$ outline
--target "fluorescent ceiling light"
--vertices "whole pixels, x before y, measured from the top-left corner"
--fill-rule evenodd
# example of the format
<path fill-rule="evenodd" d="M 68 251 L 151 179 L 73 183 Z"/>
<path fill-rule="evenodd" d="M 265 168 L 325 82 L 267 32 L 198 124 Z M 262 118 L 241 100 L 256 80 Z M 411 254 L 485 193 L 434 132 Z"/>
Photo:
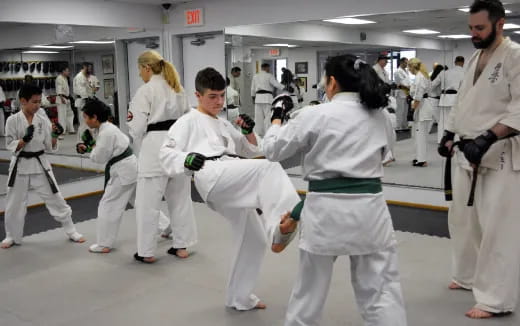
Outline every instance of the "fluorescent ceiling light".
<path fill-rule="evenodd" d="M 520 28 L 520 25 L 511 23 L 508 23 L 504 24 L 504 30 L 512 29 L 516 29 Z"/>
<path fill-rule="evenodd" d="M 34 45 L 30 47 L 32 48 L 36 48 L 49 49 L 64 49 L 73 48 L 73 46 L 69 45 L 70 46 L 61 45 L 63 46 L 55 45 Z"/>
<path fill-rule="evenodd" d="M 226 44 L 232 44 L 232 42 L 228 41 L 223 42 Z"/>
<path fill-rule="evenodd" d="M 470 10 L 470 8 L 468 7 L 463 7 L 465 8 L 460 8 L 457 10 L 468 13 Z M 507 10 L 506 8 L 505 13 L 507 14 L 511 14 L 512 12 L 511 10 Z"/>
<path fill-rule="evenodd" d="M 264 46 L 271 47 L 297 47 L 297 45 L 284 44 L 280 43 L 281 44 L 264 44 Z"/>
<path fill-rule="evenodd" d="M 376 23 L 376 22 L 368 20 L 361 19 L 349 17 L 339 17 L 337 18 L 324 20 L 325 22 L 329 22 L 343 24 L 352 25 L 356 25 L 369 24 Z"/>
<path fill-rule="evenodd" d="M 67 43 L 74 44 L 111 44 L 116 42 L 112 40 L 113 41 L 79 41 L 69 42 Z"/>
<path fill-rule="evenodd" d="M 520 31 L 516 31 L 513 33 L 517 34 L 520 34 Z"/>
<path fill-rule="evenodd" d="M 43 51 L 35 50 L 31 50 L 29 51 L 23 51 L 23 53 L 34 54 L 56 54 L 60 52 L 55 51 Z"/>
<path fill-rule="evenodd" d="M 440 38 L 457 39 L 464 39 L 471 38 L 471 36 L 469 35 L 465 35 L 459 34 L 461 35 L 441 35 L 437 36 Z"/>
<path fill-rule="evenodd" d="M 425 35 L 438 34 L 441 32 L 425 29 L 416 29 L 414 30 L 404 30 L 403 32 L 407 33 L 416 34 Z"/>

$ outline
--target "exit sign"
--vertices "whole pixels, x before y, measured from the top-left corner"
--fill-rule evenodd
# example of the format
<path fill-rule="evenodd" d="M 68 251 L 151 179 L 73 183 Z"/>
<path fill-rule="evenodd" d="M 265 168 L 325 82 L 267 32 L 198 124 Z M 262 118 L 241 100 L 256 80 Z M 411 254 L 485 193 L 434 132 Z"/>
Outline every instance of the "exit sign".
<path fill-rule="evenodd" d="M 273 57 L 280 56 L 280 49 L 270 49 L 269 51 L 269 55 Z"/>
<path fill-rule="evenodd" d="M 185 26 L 203 26 L 204 24 L 203 10 L 202 8 L 199 8 L 195 9 L 191 9 L 185 10 Z"/>

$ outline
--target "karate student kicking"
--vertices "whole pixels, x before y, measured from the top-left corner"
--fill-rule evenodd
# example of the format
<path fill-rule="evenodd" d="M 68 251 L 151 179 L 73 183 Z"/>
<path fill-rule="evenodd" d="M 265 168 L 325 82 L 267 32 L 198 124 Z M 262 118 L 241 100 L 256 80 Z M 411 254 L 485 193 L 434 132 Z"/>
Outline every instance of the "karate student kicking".
<path fill-rule="evenodd" d="M 227 288 L 226 306 L 239 310 L 262 309 L 266 306 L 252 293 L 257 279 L 267 243 L 275 253 L 283 250 L 295 233 L 296 225 L 287 218 L 281 224 L 281 216 L 293 208 L 299 200 L 297 193 L 288 176 L 279 164 L 260 159 L 241 159 L 236 156 L 251 158 L 262 154 L 258 140 L 253 131 L 254 121 L 246 115 L 241 115 L 237 121 L 242 130 L 242 134 L 234 128 L 230 122 L 216 117 L 224 105 L 226 83 L 221 74 L 212 68 L 207 68 L 198 72 L 195 83 L 198 108 L 181 117 L 169 130 L 167 139 L 160 151 L 160 162 L 166 173 L 171 176 L 193 174 L 196 188 L 208 206 L 226 218 L 229 222 L 232 230 L 234 247 L 232 257 L 232 265 Z M 257 208 L 261 209 L 263 214 L 258 216 Z"/>
<path fill-rule="evenodd" d="M 41 96 L 42 92 L 40 88 L 31 84 L 26 84 L 21 88 L 19 95 L 21 111 L 9 117 L 6 123 L 6 143 L 7 149 L 13 152 L 9 169 L 9 174 L 5 215 L 5 224 L 6 238 L 1 242 L 1 247 L 5 249 L 22 242 L 24 223 L 27 210 L 27 199 L 29 190 L 31 186 L 44 202 L 47 208 L 56 221 L 61 223 L 68 238 L 75 242 L 81 243 L 85 241 L 82 235 L 77 232 L 71 218 L 72 210 L 60 193 L 50 165 L 45 155 L 45 150 L 57 150 L 57 138 L 64 130 L 60 127 L 54 126 L 45 114 L 40 113 Z"/>
<path fill-rule="evenodd" d="M 315 326 L 319 323 L 330 285 L 334 263 L 339 256 L 350 256 L 351 281 L 358 306 L 366 326 L 403 326 L 407 324 L 400 284 L 393 226 L 382 190 L 381 179 L 383 175 L 382 160 L 387 149 L 386 119 L 382 111 L 388 101 L 384 89 L 384 83 L 370 66 L 350 55 L 328 58 L 325 68 L 326 82 L 325 91 L 331 102 L 302 109 L 300 114 L 281 127 L 286 106 L 274 105 L 272 125 L 264 139 L 264 153 L 269 160 L 282 161 L 299 153 L 303 155 L 304 180 L 309 181 L 309 192 L 304 203 L 300 203 L 290 214 L 296 221 L 301 213 L 300 264 L 287 312 L 285 326 Z"/>

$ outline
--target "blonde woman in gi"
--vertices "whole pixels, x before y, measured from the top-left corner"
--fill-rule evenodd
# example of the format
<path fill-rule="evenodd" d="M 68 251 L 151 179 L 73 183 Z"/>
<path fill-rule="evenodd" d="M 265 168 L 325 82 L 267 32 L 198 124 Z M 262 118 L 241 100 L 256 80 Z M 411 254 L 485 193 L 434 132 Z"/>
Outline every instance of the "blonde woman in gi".
<path fill-rule="evenodd" d="M 138 174 L 135 204 L 138 236 L 137 243 L 137 253 L 133 256 L 136 260 L 146 263 L 152 263 L 156 261 L 155 252 L 157 245 L 157 233 L 162 197 L 166 199 L 170 216 L 173 240 L 173 245 L 167 253 L 183 258 L 188 257 L 187 247 L 194 245 L 197 241 L 197 235 L 191 198 L 191 181 L 189 177 L 184 175 L 169 177 L 165 174 L 159 162 L 159 149 L 167 137 L 167 131 L 179 118 L 189 110 L 186 95 L 181 85 L 177 71 L 171 63 L 163 59 L 160 54 L 155 51 L 146 51 L 138 57 L 138 65 L 141 77 L 145 83 L 137 91 L 131 102 L 127 120 L 130 133 L 135 145 L 139 148 L 138 163 Z"/>
<path fill-rule="evenodd" d="M 40 88 L 32 84 L 26 84 L 19 90 L 19 98 L 21 106 L 21 111 L 9 117 L 6 124 L 6 148 L 13 153 L 9 169 L 8 187 L 6 200 L 5 223 L 6 238 L 1 242 L 1 248 L 7 249 L 22 242 L 24 224 L 27 211 L 27 199 L 29 188 L 32 187 L 45 203 L 46 207 L 55 220 L 61 223 L 67 236 L 71 241 L 81 243 L 86 241 L 77 231 L 71 218 L 72 211 L 59 190 L 50 164 L 45 155 L 45 151 L 56 151 L 58 147 L 57 138 L 63 131 L 54 126 L 40 107 L 42 92 Z"/>
<path fill-rule="evenodd" d="M 283 114 L 273 113 L 273 124 L 264 138 L 264 153 L 269 160 L 280 161 L 299 153 L 303 155 L 304 180 L 309 181 L 309 191 L 304 202 L 297 205 L 290 215 L 292 219 L 298 220 L 301 213 L 301 229 L 299 247 L 300 265 L 286 315 L 285 326 L 318 326 L 329 289 L 334 263 L 339 256 L 350 256 L 351 281 L 358 306 L 366 326 L 403 326 L 407 324 L 400 284 L 393 226 L 383 193 L 380 179 L 383 175 L 382 160 L 387 149 L 386 118 L 381 109 L 387 105 L 388 99 L 384 90 L 384 83 L 370 66 L 350 54 L 328 58 L 326 65 L 326 84 L 325 88 L 329 103 L 303 108 L 298 116 L 282 127 Z"/>
<path fill-rule="evenodd" d="M 410 91 L 410 95 L 413 99 L 411 106 L 414 111 L 414 134 L 416 149 L 416 156 L 412 163 L 413 167 L 425 167 L 428 165 L 427 160 L 427 138 L 429 130 L 429 125 L 432 118 L 433 111 L 431 103 L 428 99 L 431 88 L 431 82 L 425 65 L 418 58 L 411 58 L 408 63 L 409 72 L 416 76 Z"/>

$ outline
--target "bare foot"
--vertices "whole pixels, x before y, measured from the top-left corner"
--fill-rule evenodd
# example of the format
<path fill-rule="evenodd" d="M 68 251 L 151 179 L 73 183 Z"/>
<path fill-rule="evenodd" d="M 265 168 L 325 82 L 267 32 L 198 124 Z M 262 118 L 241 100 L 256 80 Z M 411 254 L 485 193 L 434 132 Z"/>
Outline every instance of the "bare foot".
<path fill-rule="evenodd" d="M 473 319 L 485 319 L 493 317 L 494 314 L 490 312 L 488 312 L 474 307 L 464 314 L 466 315 L 466 316 Z"/>
<path fill-rule="evenodd" d="M 77 243 L 82 243 L 86 242 L 86 239 L 83 237 L 81 237 L 81 238 L 75 241 L 76 240 L 72 240 Z"/>
<path fill-rule="evenodd" d="M 469 291 L 469 290 L 463 287 L 452 281 L 449 285 L 449 287 L 448 288 L 452 290 L 464 290 Z"/>
<path fill-rule="evenodd" d="M 262 309 L 262 310 L 267 308 L 266 304 L 260 301 L 259 301 L 254 308 L 255 309 Z"/>
<path fill-rule="evenodd" d="M 14 244 L 14 242 L 2 242 L 0 246 L 2 249 L 6 249 L 11 248 Z"/>
<path fill-rule="evenodd" d="M 176 253 L 176 256 L 180 258 L 184 259 L 189 257 L 189 252 L 185 249 L 178 249 Z"/>

